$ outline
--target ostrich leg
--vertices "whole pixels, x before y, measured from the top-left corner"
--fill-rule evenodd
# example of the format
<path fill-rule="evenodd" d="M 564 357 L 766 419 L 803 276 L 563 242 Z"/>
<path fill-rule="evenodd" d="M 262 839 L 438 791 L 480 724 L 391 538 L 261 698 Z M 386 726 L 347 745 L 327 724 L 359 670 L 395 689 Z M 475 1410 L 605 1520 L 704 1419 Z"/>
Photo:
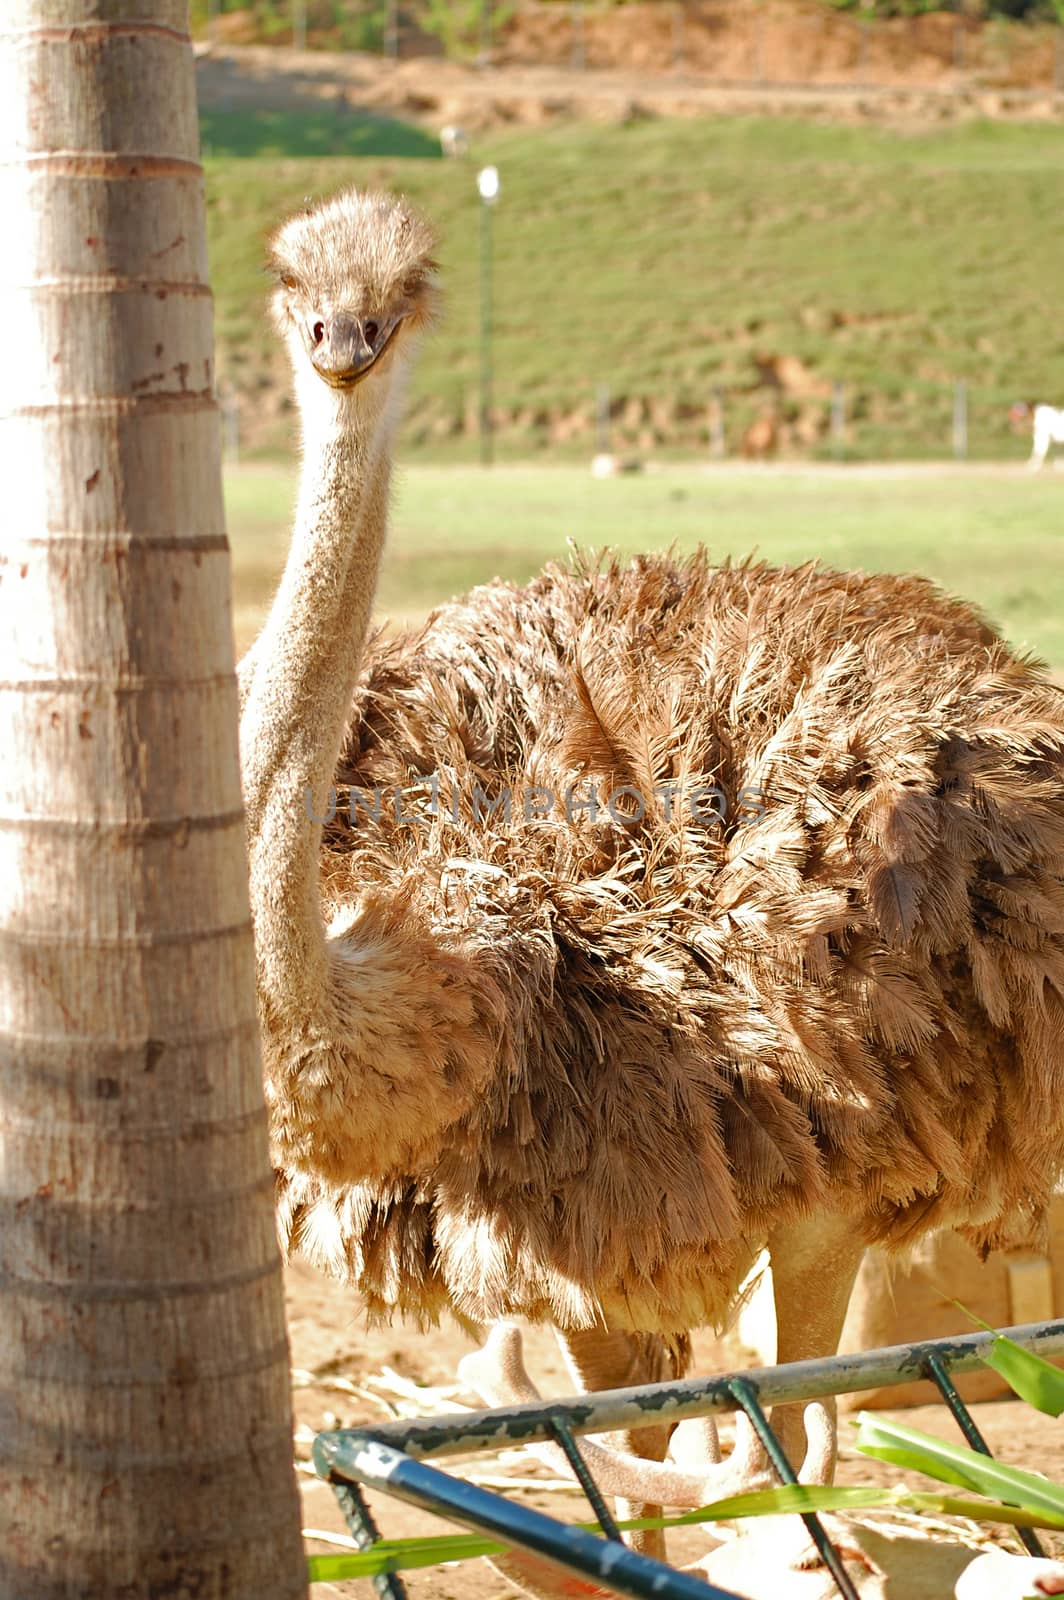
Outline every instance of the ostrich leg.
<path fill-rule="evenodd" d="M 583 1392 L 664 1381 L 683 1376 L 688 1363 L 685 1352 L 674 1356 L 660 1336 L 608 1330 L 589 1330 L 557 1334 L 570 1374 Z M 610 1435 L 610 1442 L 623 1451 L 654 1461 L 664 1461 L 672 1426 L 660 1424 Z M 659 1559 L 665 1559 L 665 1542 L 663 1529 L 630 1532 L 625 1538 L 632 1548 Z M 617 1499 L 618 1520 L 661 1516 L 660 1505 Z M 676 1340 L 681 1352 L 686 1351 L 686 1340 Z"/>
<path fill-rule="evenodd" d="M 774 1229 L 768 1238 L 777 1326 L 777 1364 L 831 1356 L 836 1353 L 853 1285 L 865 1246 L 856 1238 L 853 1219 L 834 1213 L 817 1213 Z M 773 1406 L 770 1420 L 783 1449 L 802 1484 L 827 1485 L 833 1481 L 837 1452 L 836 1402 L 834 1397 L 808 1402 Z M 803 1569 L 819 1564 L 819 1557 L 808 1531 L 797 1519 L 791 1517 L 752 1523 L 742 1536 L 770 1542 L 781 1568 Z M 765 1451 L 744 1414 L 736 1416 L 735 1458 L 743 1479 L 752 1488 L 777 1481 Z"/>
<path fill-rule="evenodd" d="M 835 1355 L 864 1246 L 856 1237 L 853 1219 L 839 1214 L 818 1213 L 774 1229 L 769 1238 L 777 1328 L 777 1364 Z M 805 1482 L 827 1486 L 833 1479 L 837 1451 L 836 1404 L 833 1397 L 806 1405 L 798 1403 L 773 1407 L 772 1422 L 786 1454 Z"/>

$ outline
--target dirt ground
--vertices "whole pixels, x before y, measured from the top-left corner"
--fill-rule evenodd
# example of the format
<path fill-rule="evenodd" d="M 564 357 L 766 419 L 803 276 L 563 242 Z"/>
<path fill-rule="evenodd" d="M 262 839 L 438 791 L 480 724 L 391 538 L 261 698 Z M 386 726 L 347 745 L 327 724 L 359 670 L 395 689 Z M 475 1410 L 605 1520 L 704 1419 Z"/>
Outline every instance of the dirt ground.
<path fill-rule="evenodd" d="M 239 44 L 239 30 L 197 46 L 197 88 L 202 108 L 295 111 L 329 102 L 408 118 L 436 129 L 451 122 L 471 133 L 505 125 L 538 125 L 565 118 L 624 123 L 640 116 L 798 115 L 909 126 L 975 116 L 1050 119 L 1059 114 L 1063 97 L 1056 85 L 1058 47 L 1052 29 L 1033 34 L 1023 47 L 995 57 L 978 33 L 953 34 L 954 17 L 903 19 L 895 31 L 887 23 L 864 45 L 853 19 L 816 12 L 812 17 L 779 1 L 759 14 L 756 30 L 742 12 L 688 20 L 677 34 L 670 7 L 626 6 L 588 21 L 585 48 L 591 65 L 575 70 L 565 8 L 530 20 L 527 39 L 503 39 L 489 69 L 438 58 L 416 57 L 394 61 L 368 54 L 318 52 Z M 682 38 L 683 61 L 670 67 Z"/>
<path fill-rule="evenodd" d="M 1054 41 L 1052 29 L 995 27 L 957 7 L 945 6 L 921 15 L 874 18 L 834 9 L 815 0 L 636 0 L 623 6 L 588 7 L 582 12 L 553 5 L 520 6 L 499 34 L 493 54 L 494 62 L 569 65 L 581 59 L 587 66 L 634 68 L 649 74 L 688 71 L 723 81 L 770 81 L 779 83 L 954 84 L 977 81 L 1015 87 L 1052 84 L 1054 73 Z"/>
<path fill-rule="evenodd" d="M 453 1386 L 459 1360 L 472 1346 L 455 1326 L 424 1334 L 399 1327 L 368 1331 L 356 1294 L 297 1262 L 287 1269 L 287 1302 L 295 1381 L 294 1402 L 305 1528 L 341 1534 L 346 1531 L 330 1488 L 313 1476 L 307 1459 L 315 1431 L 385 1416 L 384 1406 L 368 1397 L 386 1368 L 417 1385 Z M 1058 1480 L 1064 1479 L 1064 1423 L 1039 1415 L 1020 1403 L 994 1400 L 972 1408 L 994 1454 Z M 511 1592 L 484 1561 L 406 1574 L 411 1600 L 499 1600 Z M 570 1388 L 550 1332 L 531 1328 L 525 1337 L 528 1367 L 544 1394 L 565 1394 Z M 369 1495 L 383 1535 L 395 1537 L 446 1531 L 443 1522 L 385 1497 Z M 845 1483 L 894 1483 L 907 1477 L 889 1466 L 860 1457 L 847 1442 L 850 1427 L 844 1417 L 840 1429 L 842 1451 L 838 1481 Z M 517 1491 L 518 1500 L 566 1520 L 584 1519 L 587 1507 L 578 1493 L 548 1489 Z M 925 1406 L 891 1414 L 908 1424 L 953 1440 L 958 1433 L 943 1407 Z M 698 1529 L 683 1529 L 670 1536 L 670 1559 L 678 1564 L 699 1558 L 706 1546 Z M 341 1585 L 315 1584 L 313 1596 L 371 1600 L 373 1591 L 369 1581 Z M 711 1338 L 696 1337 L 695 1371 L 715 1371 Z M 338 1547 L 309 1537 L 308 1550 L 326 1553 Z M 531 1462 L 522 1478 L 548 1477 L 547 1472 Z M 361 1396 L 350 1392 L 351 1386 L 365 1390 Z"/>

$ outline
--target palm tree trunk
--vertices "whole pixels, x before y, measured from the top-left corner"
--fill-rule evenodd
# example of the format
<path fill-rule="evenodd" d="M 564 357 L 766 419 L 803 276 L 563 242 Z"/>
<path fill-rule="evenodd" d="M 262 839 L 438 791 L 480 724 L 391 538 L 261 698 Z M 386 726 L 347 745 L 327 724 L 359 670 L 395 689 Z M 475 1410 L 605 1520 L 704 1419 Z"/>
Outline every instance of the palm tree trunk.
<path fill-rule="evenodd" d="M 0 44 L 0 132 L 6 205 L 0 272 L 6 331 L 0 374 L 4 532 L 0 571 L 0 1596 L 276 1600 L 306 1592 L 292 1452 L 287 1346 L 261 1081 L 237 737 L 237 709 L 193 72 L 185 4 L 175 0 L 6 0 Z"/>

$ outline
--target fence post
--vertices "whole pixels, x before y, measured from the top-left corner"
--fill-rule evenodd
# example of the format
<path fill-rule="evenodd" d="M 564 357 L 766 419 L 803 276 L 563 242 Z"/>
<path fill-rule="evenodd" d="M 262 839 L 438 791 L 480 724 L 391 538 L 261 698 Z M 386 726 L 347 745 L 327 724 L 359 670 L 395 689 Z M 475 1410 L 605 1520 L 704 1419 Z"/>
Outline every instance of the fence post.
<path fill-rule="evenodd" d="M 384 39 L 385 54 L 393 60 L 398 58 L 399 50 L 399 25 L 398 0 L 388 0 L 386 13 Z"/>
<path fill-rule="evenodd" d="M 830 428 L 833 452 L 836 455 L 841 455 L 845 446 L 846 412 L 845 407 L 846 396 L 844 383 L 840 380 L 834 380 L 832 391 Z"/>
<path fill-rule="evenodd" d="M 571 53 L 571 63 L 573 68 L 577 70 L 583 70 L 585 66 L 584 15 L 584 0 L 571 0 L 570 14 L 572 38 Z"/>
<path fill-rule="evenodd" d="M 968 452 L 968 408 L 967 385 L 966 380 L 957 380 L 954 387 L 952 440 L 954 458 L 960 460 L 966 459 Z"/>
<path fill-rule="evenodd" d="M 1064 22 L 1056 29 L 1054 60 L 1054 87 L 1057 92 L 1064 91 Z"/>
<path fill-rule="evenodd" d="M 306 50 L 306 5 L 305 0 L 294 0 L 293 9 L 293 45 L 296 50 Z"/>
<path fill-rule="evenodd" d="M 720 387 L 714 387 L 711 394 L 709 409 L 709 444 L 711 457 L 718 460 L 723 459 L 726 453 L 723 394 Z"/>
<path fill-rule="evenodd" d="M 599 384 L 596 393 L 597 454 L 610 455 L 610 390 L 608 384 Z"/>
<path fill-rule="evenodd" d="M 239 465 L 240 447 L 239 409 L 235 392 L 227 387 L 220 399 L 223 428 L 223 458 L 234 465 Z"/>
<path fill-rule="evenodd" d="M 490 64 L 492 45 L 492 0 L 480 0 L 480 64 L 486 66 Z"/>
<path fill-rule="evenodd" d="M 492 328 L 492 252 L 491 213 L 494 196 L 487 198 L 482 187 L 479 207 L 480 217 L 480 413 L 479 424 L 481 465 L 490 466 L 493 460 L 493 371 Z"/>
<path fill-rule="evenodd" d="M 684 64 L 685 52 L 685 0 L 674 0 L 672 11 L 672 65 L 674 70 L 681 70 Z"/>

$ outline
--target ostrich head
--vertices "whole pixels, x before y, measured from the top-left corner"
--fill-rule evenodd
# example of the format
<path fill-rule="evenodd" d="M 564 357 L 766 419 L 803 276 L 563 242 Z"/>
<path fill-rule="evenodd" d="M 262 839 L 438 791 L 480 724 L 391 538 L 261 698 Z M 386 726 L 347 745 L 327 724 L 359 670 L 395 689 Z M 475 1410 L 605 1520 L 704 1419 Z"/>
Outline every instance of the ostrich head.
<path fill-rule="evenodd" d="M 413 335 L 430 321 L 436 306 L 434 239 L 429 226 L 402 201 L 385 195 L 350 190 L 287 221 L 271 239 L 270 262 L 279 282 L 273 298 L 274 314 L 287 343 L 295 374 L 301 405 L 319 408 L 328 396 L 336 410 L 379 409 L 416 342 Z"/>

